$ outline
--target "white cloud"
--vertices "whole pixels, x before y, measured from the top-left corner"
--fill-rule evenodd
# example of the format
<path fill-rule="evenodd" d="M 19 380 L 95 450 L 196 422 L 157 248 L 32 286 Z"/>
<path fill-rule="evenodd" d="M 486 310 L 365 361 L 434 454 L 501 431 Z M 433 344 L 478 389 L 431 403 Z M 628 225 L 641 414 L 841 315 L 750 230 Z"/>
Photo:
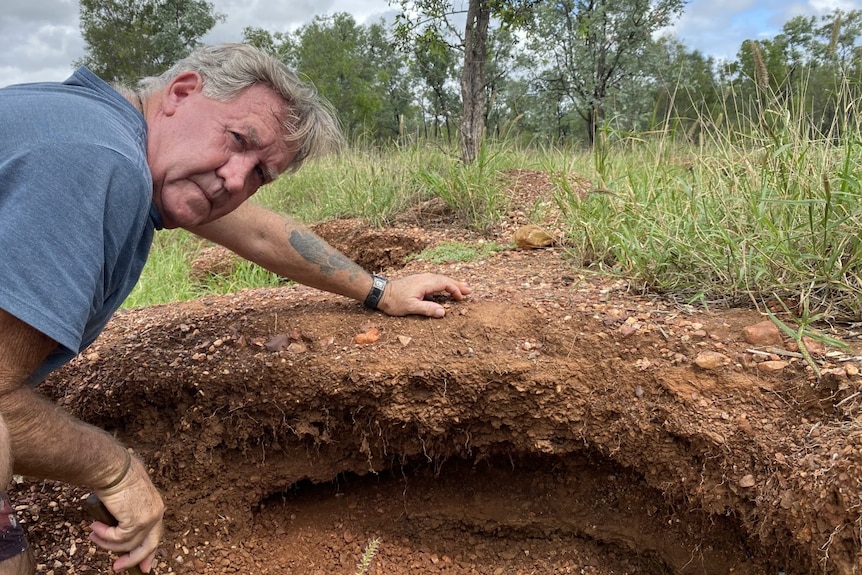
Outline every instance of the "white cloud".
<path fill-rule="evenodd" d="M 72 61 L 83 55 L 83 45 L 78 24 L 78 4 L 64 0 L 28 0 L 5 5 L 0 18 L 0 85 L 22 82 L 65 79 L 72 69 Z"/>
<path fill-rule="evenodd" d="M 860 3 L 853 0 L 810 0 L 808 3 L 815 13 L 828 13 L 837 8 L 846 11 L 860 8 Z"/>
<path fill-rule="evenodd" d="M 734 59 L 743 41 L 748 39 L 771 38 L 780 33 L 783 25 L 795 16 L 818 16 L 830 13 L 837 8 L 847 11 L 862 8 L 862 0 L 808 0 L 792 2 L 785 0 L 691 0 L 687 5 L 684 13 L 671 28 L 671 32 L 688 47 L 719 59 Z"/>

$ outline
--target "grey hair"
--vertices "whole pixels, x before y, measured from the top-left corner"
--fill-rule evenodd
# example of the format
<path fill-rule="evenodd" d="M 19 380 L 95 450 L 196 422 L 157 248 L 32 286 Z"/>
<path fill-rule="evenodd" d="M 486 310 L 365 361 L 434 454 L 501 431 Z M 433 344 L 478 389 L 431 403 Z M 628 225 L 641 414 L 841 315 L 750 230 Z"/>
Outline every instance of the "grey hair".
<path fill-rule="evenodd" d="M 282 123 L 285 134 L 285 141 L 297 145 L 297 153 L 285 171 L 294 172 L 307 160 L 335 151 L 341 147 L 343 140 L 335 113 L 328 101 L 324 99 L 310 83 L 302 81 L 296 73 L 282 62 L 260 50 L 246 44 L 228 43 L 199 47 L 159 76 L 145 77 L 138 81 L 137 88 L 145 96 L 164 88 L 181 73 L 191 71 L 199 73 L 203 80 L 203 95 L 221 102 L 229 102 L 240 96 L 243 91 L 256 84 L 262 84 L 269 87 L 285 101 Z"/>

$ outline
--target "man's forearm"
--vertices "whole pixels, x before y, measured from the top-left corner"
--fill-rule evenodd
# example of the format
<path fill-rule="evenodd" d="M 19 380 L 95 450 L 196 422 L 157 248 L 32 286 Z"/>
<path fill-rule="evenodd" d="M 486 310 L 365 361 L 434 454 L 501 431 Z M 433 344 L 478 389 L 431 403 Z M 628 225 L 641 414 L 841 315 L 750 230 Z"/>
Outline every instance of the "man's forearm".
<path fill-rule="evenodd" d="M 99 487 L 109 484 L 122 470 L 126 460 L 123 448 L 106 433 L 73 418 L 37 394 L 27 386 L 27 378 L 58 344 L 37 330 L 0 308 L 0 413 L 9 432 L 14 473 L 61 480 L 80 485 Z"/>
<path fill-rule="evenodd" d="M 190 231 L 224 246 L 245 258 L 277 274 L 306 285 L 362 301 L 371 289 L 372 280 L 369 274 L 359 266 L 300 223 L 250 203 L 246 203 L 238 209 L 220 219 Z"/>
<path fill-rule="evenodd" d="M 107 486 L 121 474 L 126 463 L 123 447 L 104 431 L 73 418 L 27 387 L 23 387 L 0 398 L 0 410 L 9 431 L 13 456 L 13 471 L 17 474 L 43 479 L 54 479 L 77 485 L 98 488 Z"/>

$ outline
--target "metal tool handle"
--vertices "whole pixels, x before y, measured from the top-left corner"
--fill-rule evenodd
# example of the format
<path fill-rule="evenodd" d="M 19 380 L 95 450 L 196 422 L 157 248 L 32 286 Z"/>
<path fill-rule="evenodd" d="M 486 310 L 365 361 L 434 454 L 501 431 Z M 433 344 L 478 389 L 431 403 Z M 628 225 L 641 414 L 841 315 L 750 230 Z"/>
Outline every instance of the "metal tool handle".
<path fill-rule="evenodd" d="M 87 498 L 85 504 L 90 514 L 97 520 L 109 526 L 114 526 L 118 525 L 118 521 L 110 512 L 101 500 L 92 492 Z M 125 570 L 131 575 L 144 575 L 139 566 L 135 565 Z"/>

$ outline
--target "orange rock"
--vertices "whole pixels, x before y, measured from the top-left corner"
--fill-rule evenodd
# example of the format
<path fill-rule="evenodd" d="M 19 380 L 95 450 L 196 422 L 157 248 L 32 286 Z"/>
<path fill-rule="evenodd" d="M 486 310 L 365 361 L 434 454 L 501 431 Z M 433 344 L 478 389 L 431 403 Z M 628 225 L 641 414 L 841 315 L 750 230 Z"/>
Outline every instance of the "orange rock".
<path fill-rule="evenodd" d="M 810 354 L 815 355 L 823 355 L 826 351 L 825 346 L 822 341 L 819 341 L 807 336 L 803 336 L 802 341 L 806 349 Z"/>
<path fill-rule="evenodd" d="M 373 327 L 364 333 L 357 334 L 354 338 L 355 343 L 362 345 L 373 344 L 378 340 L 380 336 L 380 332 L 377 327 Z"/>
<path fill-rule="evenodd" d="M 785 361 L 777 361 L 771 360 L 762 362 L 757 365 L 757 369 L 764 372 L 777 372 L 782 370 L 786 368 L 789 364 Z"/>
<path fill-rule="evenodd" d="M 780 330 L 772 321 L 768 320 L 763 321 L 743 328 L 743 336 L 746 342 L 752 345 L 762 346 L 769 345 L 780 345 L 782 342 Z"/>

